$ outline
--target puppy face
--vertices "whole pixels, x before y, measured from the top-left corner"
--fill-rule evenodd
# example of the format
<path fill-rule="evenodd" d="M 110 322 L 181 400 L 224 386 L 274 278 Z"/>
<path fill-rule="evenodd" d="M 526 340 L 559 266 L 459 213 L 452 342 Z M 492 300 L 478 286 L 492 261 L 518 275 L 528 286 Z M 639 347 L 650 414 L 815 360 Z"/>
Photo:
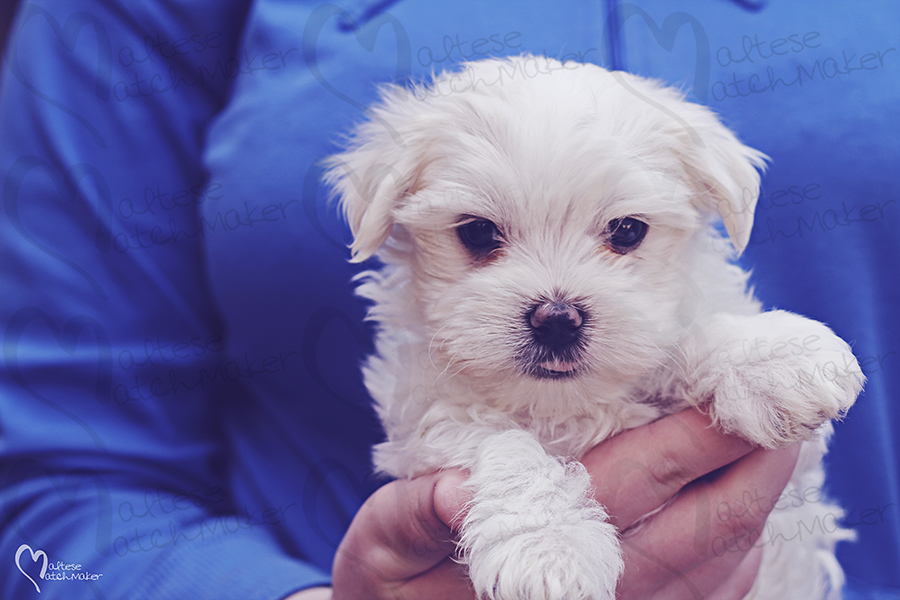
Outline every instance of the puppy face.
<path fill-rule="evenodd" d="M 747 242 L 759 181 L 760 154 L 740 144 L 710 112 L 649 81 L 596 67 L 524 57 L 506 61 L 490 60 L 466 65 L 470 87 L 452 86 L 454 74 L 441 75 L 429 86 L 410 91 L 390 87 L 368 122 L 359 127 L 350 150 L 331 159 L 328 178 L 339 194 L 355 237 L 353 251 L 360 261 L 377 252 L 390 268 L 406 272 L 414 314 L 406 315 L 404 324 L 430 341 L 430 351 L 452 371 L 483 379 L 516 379 L 531 386 L 578 386 L 596 391 L 620 384 L 659 364 L 684 330 L 684 302 L 695 282 L 690 274 L 712 214 L 719 212 L 739 249 Z M 528 75 L 525 60 L 544 67 Z"/>

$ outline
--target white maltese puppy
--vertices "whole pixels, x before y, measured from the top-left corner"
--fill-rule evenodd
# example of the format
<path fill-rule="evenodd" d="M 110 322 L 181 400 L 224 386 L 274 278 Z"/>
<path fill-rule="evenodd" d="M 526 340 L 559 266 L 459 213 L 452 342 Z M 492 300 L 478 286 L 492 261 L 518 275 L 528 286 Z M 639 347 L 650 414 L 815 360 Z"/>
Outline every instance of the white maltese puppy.
<path fill-rule="evenodd" d="M 865 381 L 848 345 L 822 324 L 785 311 L 764 312 L 747 287 L 747 275 L 731 262 L 748 243 L 765 155 L 741 144 L 711 111 L 650 80 L 593 66 L 525 56 L 472 62 L 412 90 L 391 85 L 352 136 L 347 151 L 329 159 L 327 179 L 339 197 L 354 234 L 352 252 L 357 262 L 375 255 L 385 267 L 363 274 L 358 293 L 374 302 L 369 318 L 378 323 L 377 352 L 365 365 L 365 377 L 388 436 L 373 452 L 378 470 L 404 479 L 452 466 L 468 470 L 473 498 L 460 529 L 459 554 L 480 597 L 496 600 L 612 600 L 623 566 L 617 532 L 591 494 L 592 480 L 578 460 L 590 448 L 617 433 L 693 405 L 708 413 L 719 428 L 770 449 L 805 441 L 785 498 L 802 497 L 823 484 L 822 458 L 832 419 L 843 417 Z M 760 540 L 765 558 L 750 598 L 807 600 L 838 596 L 843 576 L 833 554 L 835 542 L 853 535 L 837 525 L 841 510 L 819 498 L 812 502 L 785 502 L 772 513 Z M 723 220 L 727 239 L 714 225 Z"/>

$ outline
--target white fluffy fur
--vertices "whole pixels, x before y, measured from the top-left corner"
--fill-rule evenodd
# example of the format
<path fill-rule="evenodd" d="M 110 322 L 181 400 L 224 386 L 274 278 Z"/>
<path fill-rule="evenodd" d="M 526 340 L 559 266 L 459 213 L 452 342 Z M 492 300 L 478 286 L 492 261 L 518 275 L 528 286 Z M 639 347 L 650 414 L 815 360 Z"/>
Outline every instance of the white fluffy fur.
<path fill-rule="evenodd" d="M 764 313 L 747 289 L 746 274 L 731 263 L 735 252 L 712 224 L 721 218 L 738 251 L 748 242 L 764 155 L 741 144 L 709 110 L 652 81 L 596 67 L 528 56 L 471 63 L 415 88 L 386 87 L 369 120 L 357 127 L 345 152 L 329 159 L 327 179 L 338 195 L 354 233 L 353 253 L 357 261 L 377 254 L 385 268 L 364 274 L 358 293 L 374 302 L 369 318 L 379 323 L 378 350 L 365 367 L 366 384 L 375 400 L 389 439 L 374 450 L 377 469 L 401 478 L 453 466 L 469 469 L 474 499 L 461 533 L 460 554 L 481 597 L 496 600 L 612 600 L 622 565 L 616 535 L 603 509 L 590 497 L 590 479 L 577 460 L 589 448 L 616 433 L 691 405 L 704 407 L 722 428 L 769 448 L 808 440 L 787 492 L 799 493 L 822 484 L 823 436 L 856 399 L 864 379 L 848 346 L 822 324 L 782 311 Z M 834 543 L 851 535 L 843 529 L 810 525 L 840 510 L 822 501 L 773 512 L 762 539 L 764 562 L 750 598 L 788 600 L 838 597 L 842 575 L 833 555 Z M 528 309 L 545 300 L 576 303 L 586 313 L 577 375 L 558 379 L 528 375 Z M 489 218 L 503 233 L 503 247 L 492 260 L 475 260 L 460 242 L 456 228 L 465 217 Z M 604 238 L 611 220 L 635 215 L 650 225 L 644 241 L 624 255 L 611 250 Z"/>

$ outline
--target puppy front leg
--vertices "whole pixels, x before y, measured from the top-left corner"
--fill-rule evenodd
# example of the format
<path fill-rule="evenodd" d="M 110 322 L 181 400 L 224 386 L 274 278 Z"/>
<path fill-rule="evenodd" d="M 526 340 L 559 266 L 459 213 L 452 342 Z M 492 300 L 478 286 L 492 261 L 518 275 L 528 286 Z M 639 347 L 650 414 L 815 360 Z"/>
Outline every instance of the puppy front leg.
<path fill-rule="evenodd" d="M 842 417 L 857 398 L 865 379 L 848 345 L 823 324 L 786 311 L 773 311 L 756 315 L 715 314 L 698 334 L 682 348 L 688 361 L 685 377 L 688 389 L 681 392 L 684 398 L 708 402 L 711 415 L 720 427 L 768 448 L 780 447 L 796 441 L 811 439 L 826 421 Z"/>
<path fill-rule="evenodd" d="M 593 499 L 590 476 L 578 461 L 566 462 L 547 454 L 532 435 L 524 431 L 512 430 L 492 435 L 479 444 L 468 485 L 473 489 L 473 500 L 463 523 L 460 545 L 462 555 L 468 564 L 471 578 L 479 597 L 494 600 L 613 600 L 616 584 L 624 568 L 615 529 L 607 520 L 606 511 Z"/>

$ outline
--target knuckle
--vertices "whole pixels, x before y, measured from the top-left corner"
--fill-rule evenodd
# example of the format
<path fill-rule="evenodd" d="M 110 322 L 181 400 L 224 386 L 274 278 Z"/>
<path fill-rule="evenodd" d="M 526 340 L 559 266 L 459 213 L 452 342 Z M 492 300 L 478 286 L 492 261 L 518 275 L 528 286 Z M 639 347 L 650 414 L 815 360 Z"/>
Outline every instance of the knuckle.
<path fill-rule="evenodd" d="M 649 467 L 649 471 L 655 486 L 669 492 L 674 493 L 699 476 L 685 465 L 684 457 L 670 448 L 662 448 Z"/>
<path fill-rule="evenodd" d="M 732 499 L 721 502 L 716 510 L 717 518 L 713 519 L 714 527 L 714 535 L 713 550 L 716 555 L 721 555 L 727 552 L 745 552 L 751 550 L 762 535 L 765 529 L 768 512 L 760 507 L 748 506 L 746 502 L 739 499 Z"/>

